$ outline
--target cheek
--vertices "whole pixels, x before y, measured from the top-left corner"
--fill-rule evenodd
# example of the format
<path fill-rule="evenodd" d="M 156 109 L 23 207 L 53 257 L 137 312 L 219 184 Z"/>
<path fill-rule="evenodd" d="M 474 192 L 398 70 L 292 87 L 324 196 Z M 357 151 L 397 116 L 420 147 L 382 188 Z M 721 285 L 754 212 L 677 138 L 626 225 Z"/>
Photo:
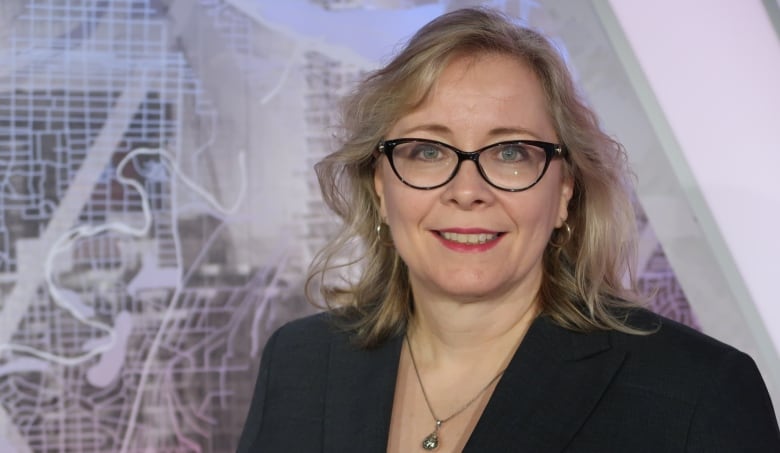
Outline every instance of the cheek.
<path fill-rule="evenodd" d="M 573 180 L 566 170 L 560 162 L 553 162 L 557 165 L 552 165 L 542 182 L 546 183 L 541 187 L 545 193 L 544 200 L 545 198 L 548 208 L 549 216 L 553 228 L 561 227 L 568 216 L 568 205 L 573 193 Z"/>
<path fill-rule="evenodd" d="M 566 206 L 559 187 L 546 187 L 540 186 L 537 194 L 532 191 L 522 193 L 522 198 L 509 200 L 503 205 L 508 207 L 509 214 L 519 229 L 529 231 L 534 231 L 532 235 L 546 238 L 565 218 L 566 212 Z"/>
<path fill-rule="evenodd" d="M 392 226 L 403 227 L 410 223 L 413 223 L 419 210 L 416 206 L 420 200 L 411 193 L 411 197 L 404 188 L 393 185 L 394 186 L 385 188 L 384 210 L 386 222 Z"/>
<path fill-rule="evenodd" d="M 398 181 L 387 162 L 383 162 L 380 168 L 378 168 L 375 174 L 375 187 L 379 200 L 379 209 L 380 215 L 384 222 L 391 224 L 397 224 L 403 217 L 404 203 L 409 197 L 404 194 L 404 186 Z"/>
<path fill-rule="evenodd" d="M 416 235 L 419 229 L 423 228 L 429 218 L 429 214 L 435 210 L 436 194 L 410 188 L 399 181 L 395 181 L 384 185 L 383 211 L 384 221 L 389 225 L 395 239 L 399 239 Z"/>

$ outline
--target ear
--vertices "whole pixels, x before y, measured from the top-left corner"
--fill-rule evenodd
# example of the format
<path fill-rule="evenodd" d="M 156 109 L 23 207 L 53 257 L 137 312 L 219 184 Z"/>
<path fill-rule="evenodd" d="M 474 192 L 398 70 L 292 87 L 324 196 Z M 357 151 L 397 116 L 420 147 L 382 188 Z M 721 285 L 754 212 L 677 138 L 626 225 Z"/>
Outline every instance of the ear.
<path fill-rule="evenodd" d="M 387 217 L 386 213 L 384 190 L 384 186 L 383 163 L 381 158 L 377 163 L 374 170 L 374 188 L 378 198 L 379 210 L 379 215 L 384 222 Z"/>
<path fill-rule="evenodd" d="M 568 217 L 568 205 L 573 195 L 574 185 L 574 178 L 568 171 L 564 171 L 562 178 L 562 181 L 559 204 L 558 219 L 556 222 L 556 228 L 561 228 Z"/>

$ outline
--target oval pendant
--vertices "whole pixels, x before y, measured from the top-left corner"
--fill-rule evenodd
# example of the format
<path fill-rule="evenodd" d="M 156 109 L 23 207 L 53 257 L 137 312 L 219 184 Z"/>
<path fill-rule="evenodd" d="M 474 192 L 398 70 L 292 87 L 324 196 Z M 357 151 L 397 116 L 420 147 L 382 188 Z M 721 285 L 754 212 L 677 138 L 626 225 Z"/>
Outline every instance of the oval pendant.
<path fill-rule="evenodd" d="M 438 446 L 438 439 L 437 432 L 435 431 L 429 435 L 425 437 L 422 443 L 422 447 L 426 450 L 435 450 Z"/>

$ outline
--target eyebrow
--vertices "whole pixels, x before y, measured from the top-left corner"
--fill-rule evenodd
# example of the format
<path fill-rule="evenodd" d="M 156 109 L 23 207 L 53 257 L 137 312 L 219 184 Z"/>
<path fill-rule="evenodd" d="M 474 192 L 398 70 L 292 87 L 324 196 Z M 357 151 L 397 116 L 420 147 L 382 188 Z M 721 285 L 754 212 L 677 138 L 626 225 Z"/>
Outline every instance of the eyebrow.
<path fill-rule="evenodd" d="M 538 135 L 530 130 L 520 127 L 499 127 L 490 130 L 487 135 L 489 137 L 493 137 L 511 135 L 527 135 L 539 140 Z M 446 135 L 452 135 L 452 130 L 446 126 L 435 123 L 431 123 L 429 124 L 424 124 L 407 129 L 404 133 L 404 135 L 415 132 L 428 132 Z"/>
<path fill-rule="evenodd" d="M 531 130 L 520 127 L 504 127 L 500 128 L 495 128 L 490 130 L 488 134 L 490 136 L 513 135 L 527 135 L 537 139 L 539 139 L 539 136 Z"/>
<path fill-rule="evenodd" d="M 433 123 L 431 124 L 425 124 L 416 126 L 405 130 L 404 135 L 415 132 L 427 132 L 438 133 L 446 135 L 451 134 L 452 131 L 447 127 L 443 125 Z"/>

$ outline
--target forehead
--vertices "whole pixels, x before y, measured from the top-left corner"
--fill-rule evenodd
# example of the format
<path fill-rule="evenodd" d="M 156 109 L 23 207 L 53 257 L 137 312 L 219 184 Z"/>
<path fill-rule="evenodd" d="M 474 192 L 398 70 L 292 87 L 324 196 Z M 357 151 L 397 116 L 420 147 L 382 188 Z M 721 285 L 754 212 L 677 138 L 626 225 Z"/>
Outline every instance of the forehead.
<path fill-rule="evenodd" d="M 452 57 L 440 73 L 423 100 L 416 106 L 401 116 L 391 129 L 391 136 L 421 129 L 438 129 L 454 136 L 456 131 L 466 134 L 485 135 L 496 129 L 527 131 L 535 138 L 551 139 L 554 133 L 548 112 L 546 97 L 538 78 L 528 63 L 518 57 L 493 53 L 473 55 L 459 55 Z"/>

